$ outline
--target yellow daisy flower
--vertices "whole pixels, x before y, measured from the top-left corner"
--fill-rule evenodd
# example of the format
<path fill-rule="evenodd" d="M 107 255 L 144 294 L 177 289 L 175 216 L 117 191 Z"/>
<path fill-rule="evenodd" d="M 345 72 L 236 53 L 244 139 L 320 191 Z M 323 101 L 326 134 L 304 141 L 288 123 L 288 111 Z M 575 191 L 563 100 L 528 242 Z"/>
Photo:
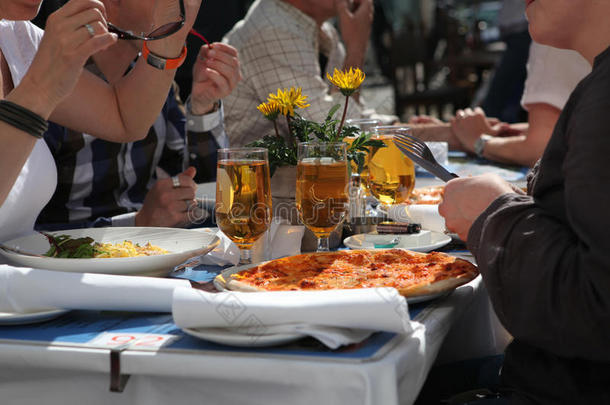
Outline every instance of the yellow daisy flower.
<path fill-rule="evenodd" d="M 282 90 L 278 89 L 276 94 L 271 93 L 268 97 L 269 102 L 273 101 L 278 103 L 280 107 L 282 114 L 287 115 L 294 116 L 294 108 L 305 108 L 311 106 L 305 102 L 308 96 L 302 95 L 302 87 L 295 88 L 291 86 L 290 90 L 286 89 Z"/>
<path fill-rule="evenodd" d="M 281 106 L 278 102 L 274 100 L 270 100 L 270 101 L 262 103 L 256 107 L 267 119 L 272 121 L 276 119 L 279 114 L 282 110 Z"/>
<path fill-rule="evenodd" d="M 340 89 L 341 93 L 346 96 L 349 96 L 355 92 L 361 85 L 365 78 L 365 74 L 358 68 L 354 69 L 352 68 L 348 71 L 341 71 L 335 68 L 332 77 L 327 72 L 327 79 L 333 84 Z"/>

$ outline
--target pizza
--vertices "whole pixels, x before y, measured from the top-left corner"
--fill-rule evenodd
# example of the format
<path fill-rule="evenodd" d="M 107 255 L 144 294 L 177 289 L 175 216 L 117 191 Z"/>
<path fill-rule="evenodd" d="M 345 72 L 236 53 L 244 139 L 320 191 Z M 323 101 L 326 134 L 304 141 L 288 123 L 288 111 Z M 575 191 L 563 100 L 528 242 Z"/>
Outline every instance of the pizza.
<path fill-rule="evenodd" d="M 385 250 L 355 250 L 304 254 L 268 261 L 247 269 L 224 276 L 220 274 L 218 281 L 230 290 L 241 291 L 268 291 L 317 290 L 392 287 L 397 289 L 401 295 L 408 297 L 438 293 L 450 290 L 475 278 L 478 274 L 478 270 L 472 263 L 440 252 L 422 253 L 399 249 Z"/>
<path fill-rule="evenodd" d="M 423 187 L 414 189 L 411 194 L 408 201 L 409 204 L 422 204 L 431 205 L 440 204 L 442 201 L 444 190 L 444 186 L 433 186 L 429 187 Z"/>

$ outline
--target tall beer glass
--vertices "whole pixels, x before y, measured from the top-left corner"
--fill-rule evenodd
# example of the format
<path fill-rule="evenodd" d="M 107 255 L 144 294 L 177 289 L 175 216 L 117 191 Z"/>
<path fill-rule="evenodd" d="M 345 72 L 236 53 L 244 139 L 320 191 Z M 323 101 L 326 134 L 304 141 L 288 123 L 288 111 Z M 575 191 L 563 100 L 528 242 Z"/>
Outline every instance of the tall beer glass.
<path fill-rule="evenodd" d="M 218 154 L 216 192 L 216 219 L 219 229 L 240 248 L 240 264 L 251 264 L 251 249 L 253 244 L 266 232 L 270 225 L 272 214 L 272 203 L 270 187 L 270 178 L 267 148 L 232 148 L 230 149 L 219 149 Z"/>
<path fill-rule="evenodd" d="M 410 128 L 406 127 L 384 126 L 374 127 L 374 134 L 372 139 L 382 140 L 386 147 L 380 148 L 372 148 L 368 162 L 369 174 L 368 182 L 371 194 L 387 209 L 389 205 L 398 204 L 407 201 L 415 185 L 415 170 L 413 162 L 403 154 L 399 150 L 392 140 L 395 135 L 401 132 L 406 133 L 410 133 Z"/>
<path fill-rule="evenodd" d="M 341 142 L 335 143 L 308 143 L 299 143 L 298 148 L 297 183 L 296 188 L 296 204 L 300 218 L 304 225 L 313 232 L 318 239 L 318 246 L 317 251 L 329 251 L 329 237 L 332 231 L 343 221 L 347 213 L 349 201 L 348 194 L 348 162 L 346 156 L 346 144 Z"/>

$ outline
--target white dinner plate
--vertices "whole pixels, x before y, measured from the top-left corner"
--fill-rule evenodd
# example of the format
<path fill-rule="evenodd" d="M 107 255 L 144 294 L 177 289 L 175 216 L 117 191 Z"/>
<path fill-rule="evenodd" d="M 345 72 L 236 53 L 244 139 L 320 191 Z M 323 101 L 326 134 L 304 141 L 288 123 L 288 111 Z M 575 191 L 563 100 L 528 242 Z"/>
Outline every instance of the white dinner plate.
<path fill-rule="evenodd" d="M 260 347 L 280 345 L 300 339 L 307 335 L 296 333 L 291 333 L 255 334 L 248 334 L 242 333 L 226 328 L 184 328 L 183 331 L 192 336 L 216 343 L 232 346 L 247 347 Z"/>
<path fill-rule="evenodd" d="M 45 311 L 21 314 L 17 313 L 10 313 L 0 312 L 0 325 L 16 325 L 34 323 L 46 321 L 60 316 L 70 311 L 69 310 L 61 309 L 57 309 Z"/>
<path fill-rule="evenodd" d="M 420 252 L 428 252 L 441 247 L 447 244 L 451 241 L 451 237 L 443 233 L 426 230 L 422 230 L 418 233 L 414 234 L 380 234 L 372 233 L 352 235 L 344 240 L 344 245 L 352 249 L 396 248 L 405 249 Z M 400 239 L 397 244 L 392 246 L 388 245 L 396 238 Z"/>
<path fill-rule="evenodd" d="M 205 254 L 217 246 L 220 241 L 213 231 L 198 231 L 176 228 L 148 227 L 109 227 L 105 228 L 93 228 L 57 231 L 51 234 L 58 235 L 66 234 L 75 237 L 92 237 L 95 242 L 106 243 L 118 243 L 127 240 L 143 245 L 149 242 L 171 252 L 161 255 L 118 258 L 63 258 L 35 257 L 7 251 L 0 248 L 0 252 L 12 265 L 43 269 L 81 273 L 86 272 L 111 274 L 161 276 L 167 275 L 177 265 L 192 257 Z M 49 249 L 49 242 L 41 233 L 35 233 L 28 236 L 7 241 L 3 243 L 12 248 L 28 253 L 43 254 Z"/>

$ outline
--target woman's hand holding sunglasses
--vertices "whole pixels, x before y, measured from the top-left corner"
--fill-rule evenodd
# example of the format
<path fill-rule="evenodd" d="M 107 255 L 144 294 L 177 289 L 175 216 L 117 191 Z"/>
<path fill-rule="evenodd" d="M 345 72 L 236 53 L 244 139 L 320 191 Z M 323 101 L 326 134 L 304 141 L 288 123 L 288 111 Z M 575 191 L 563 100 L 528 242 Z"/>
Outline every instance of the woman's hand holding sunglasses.
<path fill-rule="evenodd" d="M 72 0 L 49 16 L 43 38 L 33 61 L 22 82 L 26 86 L 30 86 L 39 97 L 40 103 L 45 105 L 47 118 L 52 111 L 74 88 L 80 76 L 85 63 L 91 55 L 112 45 L 117 42 L 117 35 L 107 32 L 106 13 L 103 3 L 98 0 Z"/>

